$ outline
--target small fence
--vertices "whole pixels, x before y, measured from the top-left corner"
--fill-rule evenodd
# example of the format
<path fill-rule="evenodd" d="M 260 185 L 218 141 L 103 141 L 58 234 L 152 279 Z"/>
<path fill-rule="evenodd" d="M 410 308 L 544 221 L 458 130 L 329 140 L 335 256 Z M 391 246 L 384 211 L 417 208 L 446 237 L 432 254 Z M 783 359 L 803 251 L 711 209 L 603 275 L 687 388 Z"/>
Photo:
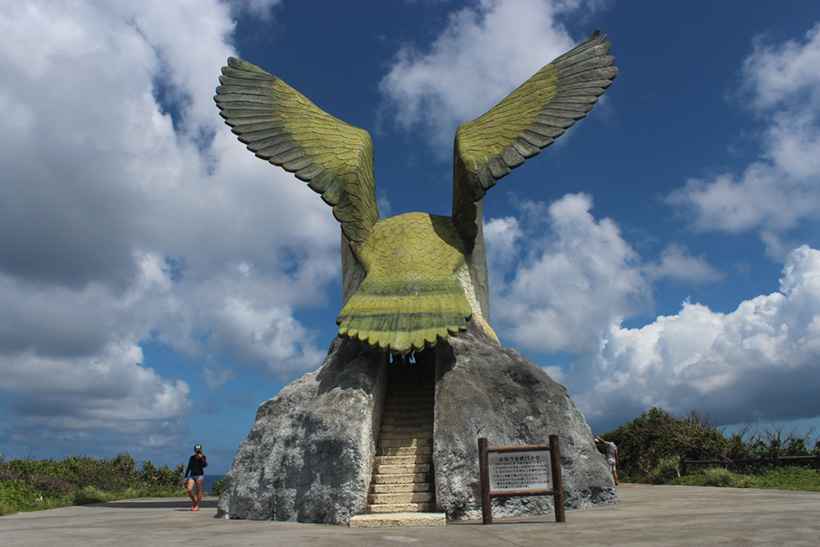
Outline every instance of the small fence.
<path fill-rule="evenodd" d="M 820 467 L 820 455 L 792 456 L 779 456 L 775 455 L 770 457 L 764 456 L 757 458 L 749 458 L 729 460 L 683 460 L 680 462 L 681 470 L 681 475 L 686 475 L 692 465 L 717 465 L 728 466 L 755 465 L 762 466 L 769 465 L 776 467 L 782 464 L 795 463 L 808 463 L 815 462 Z"/>

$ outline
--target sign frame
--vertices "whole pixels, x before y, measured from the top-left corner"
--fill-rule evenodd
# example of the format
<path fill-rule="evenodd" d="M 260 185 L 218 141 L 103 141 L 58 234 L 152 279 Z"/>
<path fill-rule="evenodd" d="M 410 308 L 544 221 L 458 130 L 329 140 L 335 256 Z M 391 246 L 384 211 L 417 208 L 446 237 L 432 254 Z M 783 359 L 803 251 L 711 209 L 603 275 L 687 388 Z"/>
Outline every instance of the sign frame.
<path fill-rule="evenodd" d="M 549 437 L 549 445 L 489 447 L 487 438 L 478 438 L 479 460 L 479 473 L 481 493 L 483 524 L 493 524 L 491 498 L 496 497 L 530 496 L 537 495 L 552 495 L 554 499 L 554 505 L 556 522 L 566 522 L 564 504 L 563 486 L 560 461 L 560 448 L 558 435 L 552 433 Z M 508 453 L 512 454 L 526 452 L 544 452 L 548 451 L 550 456 L 547 471 L 547 477 L 551 476 L 552 488 L 531 488 L 490 490 L 490 476 L 489 453 Z"/>

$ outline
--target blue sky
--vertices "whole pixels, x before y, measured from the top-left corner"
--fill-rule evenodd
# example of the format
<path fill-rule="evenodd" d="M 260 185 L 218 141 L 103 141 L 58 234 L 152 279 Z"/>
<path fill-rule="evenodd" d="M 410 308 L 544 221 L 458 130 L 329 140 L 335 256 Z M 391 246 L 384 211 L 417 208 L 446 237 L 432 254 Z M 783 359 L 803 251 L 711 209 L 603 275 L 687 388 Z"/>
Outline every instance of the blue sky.
<path fill-rule="evenodd" d="M 339 228 L 326 205 L 300 181 L 248 153 L 222 122 L 212 99 L 220 68 L 231 54 L 252 62 L 285 80 L 326 111 L 371 133 L 375 150 L 377 190 L 382 217 L 413 211 L 450 214 L 452 141 L 456 126 L 479 116 L 545 64 L 599 28 L 609 36 L 620 75 L 590 115 L 549 148 L 501 181 L 485 200 L 485 231 L 491 280 L 491 321 L 503 345 L 514 347 L 565 385 L 597 434 L 615 427 L 656 405 L 681 415 L 695 408 L 725 427 L 752 420 L 805 427 L 820 423 L 820 105 L 820 8 L 818 2 L 682 2 L 533 0 L 400 2 L 262 1 L 78 2 L 0 2 L 0 103 L 3 109 L 0 155 L 0 451 L 8 457 L 113 456 L 120 452 L 171 465 L 185 461 L 195 441 L 203 444 L 216 473 L 227 471 L 239 443 L 248 435 L 257 406 L 291 381 L 319 366 L 333 338 L 341 299 Z"/>

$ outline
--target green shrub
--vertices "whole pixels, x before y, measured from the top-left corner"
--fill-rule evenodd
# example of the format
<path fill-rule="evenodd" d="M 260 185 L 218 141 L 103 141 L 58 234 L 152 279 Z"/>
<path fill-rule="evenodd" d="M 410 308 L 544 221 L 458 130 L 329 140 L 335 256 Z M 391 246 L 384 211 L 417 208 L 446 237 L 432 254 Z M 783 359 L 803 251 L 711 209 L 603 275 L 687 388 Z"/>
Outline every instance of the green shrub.
<path fill-rule="evenodd" d="M 33 486 L 46 493 L 57 495 L 65 495 L 71 493 L 75 488 L 73 484 L 63 479 L 56 476 L 38 474 L 28 478 L 28 482 Z"/>
<path fill-rule="evenodd" d="M 0 483 L 0 501 L 4 507 L 4 512 L 11 512 L 28 511 L 34 509 L 38 503 L 43 500 L 42 493 L 38 491 L 30 485 L 21 481 L 5 481 Z"/>
<path fill-rule="evenodd" d="M 175 471 L 166 466 L 157 468 L 150 460 L 143 462 L 142 468 L 139 473 L 139 479 L 144 485 L 153 486 L 174 486 L 180 484 L 180 476 L 184 473 L 183 465 L 178 465 Z"/>
<path fill-rule="evenodd" d="M 820 491 L 820 473 L 814 470 L 798 466 L 787 466 L 769 470 L 756 478 L 757 488 L 763 488 L 811 491 Z"/>
<path fill-rule="evenodd" d="M 111 460 L 111 465 L 125 473 L 131 473 L 134 469 L 136 465 L 136 462 L 133 457 L 126 453 L 119 453 L 115 458 Z"/>
<path fill-rule="evenodd" d="M 71 505 L 106 502 L 121 499 L 140 497 L 178 496 L 184 493 L 179 478 L 185 467 L 180 464 L 173 470 L 165 466 L 157 468 L 150 461 L 144 462 L 141 470 L 136 470 L 134 458 L 127 454 L 120 454 L 110 460 L 93 458 L 85 456 L 71 456 L 62 461 L 46 460 L 18 460 L 6 461 L 0 456 L 0 484 L 4 485 L 0 490 L 0 515 L 12 512 L 46 509 Z"/>
<path fill-rule="evenodd" d="M 74 493 L 74 505 L 84 505 L 98 503 L 102 503 L 115 500 L 117 497 L 109 493 L 103 492 L 92 486 L 87 486 Z"/>
<path fill-rule="evenodd" d="M 684 416 L 676 417 L 661 409 L 653 408 L 637 418 L 615 430 L 601 436 L 616 443 L 619 450 L 619 471 L 621 475 L 635 477 L 648 476 L 666 458 L 678 456 L 683 460 L 720 460 L 729 465 L 730 460 L 745 459 L 763 459 L 764 470 L 760 462 L 732 465 L 731 471 L 743 473 L 760 473 L 773 466 L 776 457 L 820 455 L 820 439 L 813 442 L 809 437 L 814 433 L 811 429 L 805 436 L 775 428 L 761 430 L 751 423 L 727 438 L 722 431 L 713 426 L 708 418 L 694 411 Z M 816 462 L 807 465 L 818 466 Z"/>
<path fill-rule="evenodd" d="M 721 467 L 709 467 L 703 471 L 704 479 L 704 485 L 708 486 L 725 487 L 733 486 L 736 481 L 733 473 L 726 469 Z"/>
<path fill-rule="evenodd" d="M 220 496 L 224 488 L 226 479 L 224 477 L 217 480 L 213 483 L 211 490 L 211 494 L 214 496 Z"/>
<path fill-rule="evenodd" d="M 660 459 L 658 463 L 647 475 L 648 481 L 653 484 L 663 484 L 677 477 L 680 477 L 680 456 L 674 455 Z"/>
<path fill-rule="evenodd" d="M 677 457 L 684 459 L 725 459 L 728 453 L 729 443 L 722 433 L 711 425 L 708 419 L 693 411 L 689 415 L 682 417 L 674 417 L 664 410 L 653 408 L 631 422 L 601 436 L 616 443 L 619 451 L 619 468 L 627 476 L 646 476 L 652 469 L 657 467 L 662 459 Z"/>
<path fill-rule="evenodd" d="M 758 482 L 757 477 L 748 475 L 736 475 L 736 481 L 733 486 L 737 488 L 758 488 Z"/>

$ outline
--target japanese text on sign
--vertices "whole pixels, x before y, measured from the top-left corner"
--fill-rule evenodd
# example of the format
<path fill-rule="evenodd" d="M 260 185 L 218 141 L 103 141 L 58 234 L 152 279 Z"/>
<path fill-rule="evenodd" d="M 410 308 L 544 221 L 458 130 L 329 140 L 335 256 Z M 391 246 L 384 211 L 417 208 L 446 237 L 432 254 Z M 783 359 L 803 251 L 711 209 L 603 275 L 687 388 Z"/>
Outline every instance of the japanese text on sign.
<path fill-rule="evenodd" d="M 540 450 L 538 451 L 504 452 L 491 452 L 487 453 L 489 472 L 490 490 L 495 491 L 533 489 L 552 489 L 552 479 L 550 469 L 550 457 L 549 450 Z"/>

